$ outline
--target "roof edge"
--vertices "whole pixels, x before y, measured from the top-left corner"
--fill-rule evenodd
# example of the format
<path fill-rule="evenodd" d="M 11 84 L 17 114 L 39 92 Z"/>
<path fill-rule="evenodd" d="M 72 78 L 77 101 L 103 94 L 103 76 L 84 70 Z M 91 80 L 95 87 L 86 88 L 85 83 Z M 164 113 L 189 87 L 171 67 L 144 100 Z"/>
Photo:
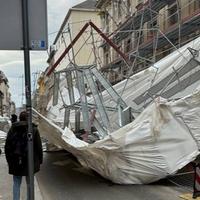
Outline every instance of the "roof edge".
<path fill-rule="evenodd" d="M 90 9 L 76 8 L 70 8 L 67 13 L 63 21 L 63 23 L 62 23 L 60 28 L 55 39 L 53 43 L 54 46 L 57 41 L 66 23 L 69 18 L 72 11 L 76 11 L 91 12 L 97 12 L 100 10 L 98 9 Z"/>
<path fill-rule="evenodd" d="M 60 28 L 53 43 L 54 46 L 57 41 L 66 23 L 71 13 L 72 9 L 70 8 L 67 13 L 63 21 L 63 23 L 62 23 Z"/>
<path fill-rule="evenodd" d="M 98 12 L 100 10 L 95 8 L 94 9 L 82 8 L 71 8 L 72 11 L 85 11 L 94 12 Z"/>

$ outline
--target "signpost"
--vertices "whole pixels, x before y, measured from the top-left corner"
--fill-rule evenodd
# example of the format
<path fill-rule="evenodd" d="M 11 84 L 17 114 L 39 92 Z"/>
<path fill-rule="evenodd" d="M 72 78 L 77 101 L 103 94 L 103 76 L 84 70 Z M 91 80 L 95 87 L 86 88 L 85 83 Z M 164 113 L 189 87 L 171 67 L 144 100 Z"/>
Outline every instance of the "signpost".
<path fill-rule="evenodd" d="M 29 30 L 28 11 L 28 5 L 27 0 L 22 0 L 22 16 L 23 38 L 24 58 L 24 63 L 25 79 L 25 83 L 26 103 L 26 107 L 28 114 L 28 162 L 28 181 L 27 185 L 28 193 L 27 191 L 28 198 L 26 199 L 30 200 L 34 200 L 34 171 L 33 167 L 34 165 L 33 152 L 33 148 L 32 121 L 32 111 L 31 94 L 31 90 L 30 63 L 29 43 Z"/>
<path fill-rule="evenodd" d="M 28 200 L 34 200 L 34 163 L 33 146 L 32 113 L 31 90 L 30 62 L 30 50 L 46 50 L 48 46 L 47 43 L 47 4 L 46 0 L 5 0 L 0 0 L 0 26 L 3 27 L 0 32 L 0 50 L 24 50 L 24 61 L 25 83 L 26 103 L 26 107 L 28 114 L 28 173 Z"/>
<path fill-rule="evenodd" d="M 0 0 L 0 28 L 1 26 L 0 35 L 0 50 L 23 50 L 23 30 L 22 25 L 23 27 L 22 12 L 22 0 Z M 48 46 L 47 45 L 48 42 L 47 37 L 48 37 L 47 32 L 47 0 L 26 0 L 28 5 L 27 6 L 28 11 L 29 33 L 29 44 L 30 50 L 46 50 Z"/>

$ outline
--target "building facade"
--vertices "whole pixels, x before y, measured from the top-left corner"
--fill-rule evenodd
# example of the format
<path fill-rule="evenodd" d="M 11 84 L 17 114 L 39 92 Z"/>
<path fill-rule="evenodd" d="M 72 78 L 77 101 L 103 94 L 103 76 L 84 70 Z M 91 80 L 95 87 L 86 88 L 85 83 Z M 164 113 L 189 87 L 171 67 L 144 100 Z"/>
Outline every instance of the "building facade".
<path fill-rule="evenodd" d="M 0 73 L 0 115 L 3 116 L 9 116 L 13 113 L 15 112 L 15 107 L 14 102 L 11 101 L 11 95 L 9 91 L 8 79 L 7 79 L 5 75 L 1 70 Z"/>
<path fill-rule="evenodd" d="M 101 45 L 102 50 L 102 54 L 101 54 L 103 62 L 102 71 L 112 84 L 114 84 L 129 76 L 148 67 L 148 66 L 164 57 L 179 47 L 199 36 L 200 32 L 199 26 L 200 24 L 200 0 L 170 0 L 166 1 L 148 0 L 100 0 L 96 4 L 97 8 L 101 10 L 100 14 L 102 23 L 101 22 L 102 28 L 107 35 L 127 57 L 131 63 L 129 67 L 124 63 L 123 59 L 106 43 L 103 41 Z"/>
<path fill-rule="evenodd" d="M 50 50 L 50 56 L 48 60 L 49 64 L 52 65 L 57 61 L 66 48 L 74 39 L 79 33 L 82 28 L 87 22 L 92 21 L 96 26 L 100 27 L 100 18 L 97 10 L 95 6 L 97 2 L 94 0 L 87 0 L 69 9 L 69 10 L 63 22 Z M 77 41 L 67 55 L 62 60 L 57 68 L 59 70 L 66 68 L 70 63 L 74 63 L 78 66 L 94 64 L 94 55 L 92 51 L 93 46 L 92 42 L 97 40 L 97 34 L 90 35 L 92 34 L 90 29 L 87 29 Z"/>
<path fill-rule="evenodd" d="M 46 115 L 46 109 L 47 105 L 51 98 L 53 94 L 54 81 L 54 77 L 53 74 L 50 76 L 49 77 L 45 76 L 45 72 L 42 72 L 39 77 L 37 81 L 38 87 L 38 88 L 35 92 L 33 100 L 33 107 L 41 113 L 41 114 Z"/>

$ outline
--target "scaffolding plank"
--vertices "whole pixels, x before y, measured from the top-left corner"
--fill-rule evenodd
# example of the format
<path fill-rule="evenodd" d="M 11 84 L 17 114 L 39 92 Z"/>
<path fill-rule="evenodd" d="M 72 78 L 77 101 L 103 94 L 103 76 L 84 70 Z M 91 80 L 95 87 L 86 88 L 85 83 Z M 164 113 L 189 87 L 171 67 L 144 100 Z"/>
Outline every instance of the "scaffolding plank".
<path fill-rule="evenodd" d="M 132 122 L 134 118 L 133 119 L 132 112 L 132 108 L 130 107 L 128 107 L 124 109 L 119 105 L 118 106 L 118 112 L 119 122 L 119 126 L 122 127 Z"/>
<path fill-rule="evenodd" d="M 65 108 L 64 121 L 64 128 L 69 126 L 69 121 L 70 113 L 70 109 L 69 108 Z"/>
<path fill-rule="evenodd" d="M 128 107 L 127 106 L 126 104 L 116 91 L 114 90 L 112 86 L 102 75 L 96 68 L 92 68 L 91 70 L 95 76 L 99 81 L 102 85 L 107 91 L 111 96 L 116 103 L 118 104 L 118 103 L 124 108 Z"/>
<path fill-rule="evenodd" d="M 67 72 L 66 73 L 66 77 L 67 83 L 68 89 L 67 87 L 68 90 L 70 102 L 70 104 L 74 104 L 75 103 L 74 92 L 72 78 L 72 73 L 73 72 L 69 71 Z"/>
<path fill-rule="evenodd" d="M 54 80 L 53 95 L 53 106 L 57 105 L 58 101 L 59 86 L 60 77 L 60 73 L 54 73 Z"/>
<path fill-rule="evenodd" d="M 86 69 L 84 72 L 88 82 L 90 88 L 96 104 L 97 106 L 97 110 L 101 118 L 101 120 L 103 124 L 103 126 L 107 129 L 109 125 L 109 119 L 107 115 L 106 111 L 101 98 L 98 92 L 98 90 L 96 86 L 96 84 L 94 80 L 91 72 L 90 69 Z"/>
<path fill-rule="evenodd" d="M 75 132 L 78 132 L 80 129 L 80 110 L 75 110 Z"/>
<path fill-rule="evenodd" d="M 128 107 L 123 110 L 122 111 L 122 126 L 124 126 L 132 122 L 133 120 L 132 112 L 132 108 L 130 107 Z"/>
<path fill-rule="evenodd" d="M 118 112 L 119 126 L 122 127 L 123 126 L 122 117 L 122 112 L 123 108 L 119 105 L 118 106 Z"/>
<path fill-rule="evenodd" d="M 151 98 L 148 96 L 153 96 L 157 94 L 159 94 L 164 87 L 168 84 L 168 85 L 173 84 L 177 81 L 177 76 L 174 76 L 174 72 L 173 72 L 167 76 L 159 82 L 155 84 L 148 90 L 148 94 L 146 94 L 146 91 L 139 96 L 134 99 L 133 101 L 138 105 L 139 105 L 144 102 L 149 100 Z M 176 69 L 176 74 L 178 74 L 179 79 L 188 73 L 190 73 L 192 69 L 194 69 L 199 66 L 200 63 L 196 60 L 193 58 L 192 58 L 180 69 Z M 182 90 L 180 86 L 179 84 L 178 88 L 175 89 L 177 90 L 170 94 L 173 95 L 174 92 L 176 92 L 176 93 Z M 191 79 L 190 84 L 191 84 L 195 81 L 196 81 L 195 79 Z M 167 95 L 168 98 L 172 96 L 168 95 Z M 184 82 L 180 83 L 183 84 L 183 83 Z M 177 83 L 176 85 L 178 85 Z"/>
<path fill-rule="evenodd" d="M 85 91 L 85 86 L 83 72 L 79 71 L 77 71 L 77 77 L 78 87 L 80 94 L 80 98 L 82 111 L 83 121 L 84 123 L 83 124 L 84 128 L 88 134 L 89 132 L 90 134 L 91 130 L 89 119 L 89 109 L 87 103 L 87 99 Z"/>

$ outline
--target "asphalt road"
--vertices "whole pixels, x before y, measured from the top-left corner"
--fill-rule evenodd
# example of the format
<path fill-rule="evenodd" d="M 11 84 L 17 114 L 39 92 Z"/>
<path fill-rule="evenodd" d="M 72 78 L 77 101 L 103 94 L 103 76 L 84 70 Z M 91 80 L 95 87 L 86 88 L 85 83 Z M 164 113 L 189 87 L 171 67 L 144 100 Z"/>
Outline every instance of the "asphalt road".
<path fill-rule="evenodd" d="M 4 153 L 1 155 L 0 156 L 0 200 L 12 200 L 12 192 L 13 180 L 12 175 L 9 175 L 8 172 L 8 168 Z M 25 178 L 24 177 L 22 181 L 21 192 L 21 199 L 19 200 L 25 200 L 27 199 L 26 196 L 27 193 L 26 188 Z M 36 178 L 35 180 L 35 200 L 45 200 L 43 199 L 42 199 L 40 191 L 38 185 Z M 46 200 L 48 200 L 47 198 Z"/>
<path fill-rule="evenodd" d="M 41 170 L 37 175 L 38 184 L 44 200 L 180 200 L 179 195 L 186 192 L 181 189 L 167 183 L 167 181 L 162 181 L 149 185 L 120 185 L 114 184 L 107 180 L 106 180 L 91 170 L 88 170 L 81 167 L 71 155 L 66 152 L 56 152 L 52 153 L 45 153 L 44 158 L 44 162 L 41 168 Z"/>

